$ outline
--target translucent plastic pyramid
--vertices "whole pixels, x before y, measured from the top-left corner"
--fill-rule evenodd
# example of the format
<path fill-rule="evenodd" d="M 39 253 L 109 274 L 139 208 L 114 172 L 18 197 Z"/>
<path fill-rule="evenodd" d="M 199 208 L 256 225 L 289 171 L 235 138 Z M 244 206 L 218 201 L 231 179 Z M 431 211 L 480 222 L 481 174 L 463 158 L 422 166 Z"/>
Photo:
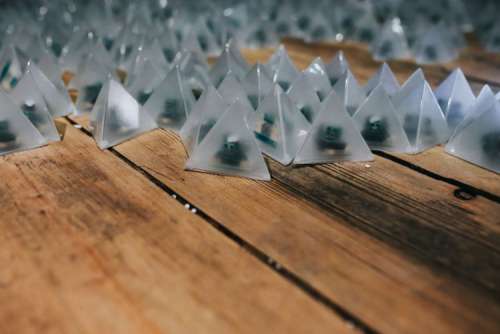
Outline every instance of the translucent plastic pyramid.
<path fill-rule="evenodd" d="M 318 96 L 312 87 L 310 80 L 304 73 L 301 73 L 292 84 L 292 85 L 288 93 L 288 95 L 297 107 L 299 111 L 306 119 L 309 123 L 313 123 L 315 118 L 319 112 L 321 107 L 321 102 Z"/>
<path fill-rule="evenodd" d="M 191 155 L 195 147 L 201 142 L 216 123 L 218 119 L 222 116 L 229 106 L 223 99 L 213 86 L 209 86 L 204 92 L 198 101 L 194 105 L 190 114 L 186 122 L 179 133 L 181 137 L 187 152 Z"/>
<path fill-rule="evenodd" d="M 89 54 L 81 63 L 78 67 L 78 73 L 69 84 L 69 92 L 76 92 L 77 96 L 75 105 L 78 114 L 83 114 L 91 111 L 104 84 L 111 76 L 106 67 L 99 62 L 95 55 Z"/>
<path fill-rule="evenodd" d="M 333 88 L 333 90 L 344 103 L 344 105 L 348 113 L 352 116 L 363 102 L 366 98 L 365 91 L 359 84 L 354 76 L 349 69 L 348 69 L 344 75 L 339 79 Z"/>
<path fill-rule="evenodd" d="M 218 91 L 221 96 L 228 105 L 232 105 L 237 99 L 241 104 L 245 105 L 245 109 L 249 110 L 254 111 L 252 104 L 251 104 L 243 87 L 232 72 L 229 72 L 220 85 Z"/>
<path fill-rule="evenodd" d="M 190 31 L 182 42 L 181 45 L 181 49 L 191 51 L 198 52 L 211 55 L 219 52 L 219 48 L 216 40 L 210 30 L 207 26 L 205 21 L 203 18 L 199 18 L 195 22 Z"/>
<path fill-rule="evenodd" d="M 294 164 L 306 164 L 327 163 L 345 161 L 372 161 L 373 157 L 370 150 L 360 134 L 353 120 L 344 107 L 341 98 L 333 91 L 325 101 L 318 116 L 312 126 L 303 145 L 294 160 Z"/>
<path fill-rule="evenodd" d="M 156 121 L 159 127 L 176 131 L 180 130 L 186 121 L 190 111 L 195 101 L 193 95 L 183 79 L 179 66 L 175 66 L 167 75 L 165 79 L 158 85 L 143 107 L 144 110 L 150 114 L 152 118 Z"/>
<path fill-rule="evenodd" d="M 247 107 L 237 101 L 228 109 L 193 152 L 186 164 L 186 169 L 233 176 L 239 176 L 259 180 L 270 181 L 270 175 L 266 164 L 263 158 L 253 133 L 249 128 L 244 116 L 250 112 Z"/>
<path fill-rule="evenodd" d="M 243 88 L 247 94 L 249 100 L 254 110 L 257 110 L 263 98 L 271 92 L 273 88 L 272 76 L 267 69 L 267 67 L 257 63 L 248 73 L 242 83 Z"/>
<path fill-rule="evenodd" d="M 458 55 L 457 49 L 450 41 L 447 37 L 446 27 L 439 25 L 435 25 L 429 29 L 417 41 L 415 46 L 414 55 L 417 63 L 422 64 L 429 64 L 441 62 L 447 62 L 455 59 Z"/>
<path fill-rule="evenodd" d="M 354 115 L 353 118 L 358 128 L 369 147 L 373 150 L 377 150 L 402 153 L 411 151 L 409 142 L 395 109 L 387 93 L 382 84 L 378 84 L 372 92 Z"/>
<path fill-rule="evenodd" d="M 330 82 L 331 86 L 335 85 L 338 79 L 342 77 L 350 67 L 342 51 L 339 51 L 332 60 L 331 62 L 326 65 L 326 71 L 328 75 Z"/>
<path fill-rule="evenodd" d="M 160 83 L 164 79 L 164 75 L 162 71 L 155 66 L 149 59 L 145 59 L 143 64 L 140 67 L 136 68 L 137 74 L 138 75 L 134 75 L 132 81 L 126 86 L 131 95 L 138 101 L 140 105 L 144 105 L 152 94 L 154 90 Z"/>
<path fill-rule="evenodd" d="M 248 116 L 248 124 L 253 130 L 260 148 L 265 154 L 284 165 L 290 164 L 295 157 L 298 150 L 302 145 L 309 129 L 310 125 L 301 113 L 297 111 L 295 105 L 279 86 L 275 86 L 272 93 L 267 96 L 263 101 L 257 112 L 253 113 Z"/>
<path fill-rule="evenodd" d="M 2 91 L 0 89 L 0 104 L 3 106 L 0 109 L 0 155 L 3 155 L 19 151 L 27 150 L 42 146 L 47 144 L 47 140 L 43 137 L 37 129 L 23 113 L 18 107 L 13 100 Z"/>
<path fill-rule="evenodd" d="M 272 54 L 268 61 L 265 65 L 268 69 L 273 75 L 277 70 L 279 66 L 281 58 L 287 53 L 285 46 L 282 44 L 280 44 L 276 51 Z"/>
<path fill-rule="evenodd" d="M 401 89 L 394 94 L 391 98 L 393 104 L 396 109 L 401 105 L 402 101 L 412 94 L 415 90 L 421 88 L 422 83 L 426 81 L 424 74 L 421 68 L 419 68 L 413 73 L 401 87 Z"/>
<path fill-rule="evenodd" d="M 411 54 L 403 27 L 399 18 L 395 18 L 387 21 L 382 28 L 377 37 L 372 48 L 375 60 L 403 59 L 409 58 Z"/>
<path fill-rule="evenodd" d="M 379 25 L 372 11 L 365 11 L 360 18 L 357 18 L 356 23 L 356 27 L 353 38 L 359 41 L 366 43 L 372 43 L 375 39 L 376 36 L 380 29 Z"/>
<path fill-rule="evenodd" d="M 51 116 L 42 94 L 39 90 L 37 85 L 34 80 L 30 70 L 28 69 L 24 75 L 10 94 L 13 100 L 24 114 L 45 138 L 50 142 L 59 141 L 60 137 Z"/>
<path fill-rule="evenodd" d="M 0 84 L 2 88 L 8 91 L 12 90 L 15 86 L 22 76 L 25 70 L 28 60 L 27 56 L 19 49 L 13 45 L 3 45 L 0 55 Z"/>
<path fill-rule="evenodd" d="M 199 98 L 205 88 L 212 84 L 211 83 L 208 73 L 208 65 L 205 60 L 200 54 L 192 52 L 182 52 L 184 53 L 179 53 L 174 62 L 174 68 L 177 64 L 181 71 L 183 77 L 186 82 L 186 84 L 191 90 L 195 98 Z"/>
<path fill-rule="evenodd" d="M 435 92 L 436 97 L 446 118 L 450 131 L 452 131 L 462 122 L 466 115 L 466 113 L 475 102 L 475 97 L 470 87 L 470 86 L 463 73 L 460 69 L 456 69 L 450 74 L 446 80 L 442 82 Z"/>
<path fill-rule="evenodd" d="M 128 93 L 122 85 L 111 78 L 105 85 L 101 91 L 90 116 L 92 132 L 97 144 L 102 150 L 116 145 L 153 129 L 157 127 L 154 121 L 149 114 L 140 111 L 140 107 L 136 100 Z"/>
<path fill-rule="evenodd" d="M 330 84 L 329 78 L 326 72 L 326 66 L 319 56 L 318 58 L 314 59 L 312 63 L 304 70 L 305 75 L 309 78 L 313 86 L 313 88 L 316 92 L 321 102 L 327 97 L 330 92 L 332 88 Z"/>
<path fill-rule="evenodd" d="M 460 158 L 495 172 L 500 173 L 500 107 L 497 101 L 493 106 L 482 112 L 469 123 L 460 130 L 446 146 L 447 152 Z"/>
<path fill-rule="evenodd" d="M 317 42 L 315 41 L 334 40 L 334 33 L 332 25 L 322 12 L 316 12 L 312 19 L 312 24 L 309 30 L 309 34 L 305 37 L 306 41 Z"/>
<path fill-rule="evenodd" d="M 278 64 L 274 73 L 273 74 L 273 82 L 279 84 L 282 89 L 286 92 L 290 87 L 292 83 L 297 77 L 300 73 L 295 66 L 283 46 L 280 46 L 280 56 Z"/>
<path fill-rule="evenodd" d="M 386 91 L 389 96 L 391 96 L 400 90 L 400 86 L 392 71 L 387 63 L 383 63 L 375 75 L 370 79 L 365 87 L 366 94 L 369 95 L 374 88 L 380 84 Z"/>
<path fill-rule="evenodd" d="M 465 113 L 465 117 L 458 125 L 453 132 L 449 140 L 450 143 L 455 136 L 459 133 L 476 119 L 480 117 L 483 113 L 487 112 L 493 108 L 497 102 L 493 93 L 491 89 L 487 84 L 481 90 L 473 105 L 470 106 Z"/>
<path fill-rule="evenodd" d="M 145 58 L 149 60 L 159 69 L 163 71 L 167 70 L 169 67 L 168 63 L 164 55 L 160 44 L 157 38 L 155 38 L 150 42 L 145 44 L 140 51 L 141 57 Z"/>
<path fill-rule="evenodd" d="M 228 72 L 232 72 L 238 79 L 239 81 L 243 80 L 247 73 L 249 69 L 248 65 L 243 59 L 239 53 L 235 48 L 232 42 L 226 44 L 224 49 L 222 53 L 210 71 L 209 76 L 211 80 L 215 87 L 219 86 L 226 76 Z"/>
<path fill-rule="evenodd" d="M 428 83 L 424 80 L 420 80 L 418 84 L 401 102 L 397 109 L 397 113 L 402 121 L 403 126 L 409 142 L 411 146 L 410 153 L 418 153 L 432 147 L 446 142 L 449 136 L 449 132 L 447 124 L 436 99 Z"/>

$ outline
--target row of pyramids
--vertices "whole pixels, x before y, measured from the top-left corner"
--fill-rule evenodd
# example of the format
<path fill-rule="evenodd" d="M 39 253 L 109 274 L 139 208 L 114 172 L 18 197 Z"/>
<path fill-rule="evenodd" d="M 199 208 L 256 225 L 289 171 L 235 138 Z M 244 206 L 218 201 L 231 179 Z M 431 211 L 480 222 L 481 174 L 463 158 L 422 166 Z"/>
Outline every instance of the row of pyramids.
<path fill-rule="evenodd" d="M 301 72 L 296 69 L 284 47 L 280 47 L 266 65 L 257 64 L 251 69 L 231 41 L 206 76 L 211 82 L 203 87 L 192 85 L 180 61 L 154 86 L 149 76 L 147 91 L 133 88 L 135 80 L 126 88 L 115 78 L 104 73 L 90 73 L 97 81 L 88 80 L 89 73 L 78 73 L 75 78 L 78 96 L 77 102 L 91 110 L 90 116 L 92 132 L 100 148 L 110 147 L 158 127 L 172 130 L 180 134 L 189 156 L 186 168 L 266 180 L 270 177 L 261 152 L 283 164 L 309 164 L 348 161 L 368 161 L 373 159 L 370 149 L 402 153 L 417 153 L 434 146 L 448 142 L 446 149 L 450 153 L 495 171 L 500 171 L 499 147 L 500 135 L 498 101 L 486 85 L 476 99 L 462 72 L 457 69 L 433 92 L 419 69 L 401 87 L 385 63 L 364 88 L 359 85 L 341 52 L 326 66 L 320 58 L 315 59 L 307 69 Z M 28 62 L 25 72 L 10 94 L 0 94 L 5 106 L 0 113 L 0 150 L 2 154 L 40 146 L 59 139 L 51 118 L 80 112 L 72 103 L 60 78 L 54 75 L 54 64 L 46 60 L 37 64 L 53 75 L 51 80 L 32 62 Z M 190 50 L 179 59 L 197 59 Z"/>

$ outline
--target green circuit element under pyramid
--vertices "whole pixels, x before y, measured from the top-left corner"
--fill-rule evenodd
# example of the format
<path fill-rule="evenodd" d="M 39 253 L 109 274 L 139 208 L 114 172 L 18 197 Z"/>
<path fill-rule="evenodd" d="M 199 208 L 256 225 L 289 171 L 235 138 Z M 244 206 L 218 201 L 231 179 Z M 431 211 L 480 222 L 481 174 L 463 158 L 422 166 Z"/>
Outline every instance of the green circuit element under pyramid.
<path fill-rule="evenodd" d="M 246 148 L 244 144 L 237 137 L 225 136 L 221 144 L 221 148 L 216 154 L 216 158 L 223 164 L 235 167 L 239 167 L 241 163 L 247 159 Z"/>
<path fill-rule="evenodd" d="M 319 150 L 336 150 L 340 151 L 345 149 L 347 145 L 343 138 L 343 128 L 333 125 L 321 125 L 316 138 L 318 145 Z"/>
<path fill-rule="evenodd" d="M 369 143 L 373 143 L 380 144 L 385 142 L 389 137 L 389 132 L 388 125 L 386 119 L 376 116 L 372 116 L 374 117 L 367 118 L 361 133 L 366 141 Z"/>
<path fill-rule="evenodd" d="M 6 120 L 2 120 L 1 122 L 0 120 L 0 149 L 3 150 L 7 149 L 11 149 L 15 146 L 17 137 L 10 127 L 10 123 Z"/>

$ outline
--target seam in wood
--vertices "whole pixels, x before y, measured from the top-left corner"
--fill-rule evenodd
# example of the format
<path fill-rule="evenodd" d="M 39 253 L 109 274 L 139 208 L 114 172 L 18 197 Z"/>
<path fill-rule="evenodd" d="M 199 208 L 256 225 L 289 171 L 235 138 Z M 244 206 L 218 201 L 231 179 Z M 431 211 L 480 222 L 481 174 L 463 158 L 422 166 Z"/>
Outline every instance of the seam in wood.
<path fill-rule="evenodd" d="M 325 306 L 351 325 L 363 332 L 369 334 L 375 334 L 378 332 L 366 324 L 360 319 L 345 309 L 328 298 L 306 281 L 301 278 L 256 247 L 214 219 L 191 203 L 143 168 L 139 166 L 122 154 L 113 148 L 110 148 L 109 151 L 119 159 L 148 179 L 152 183 L 166 193 L 173 197 L 182 205 L 191 207 L 197 209 L 196 214 L 202 218 L 208 224 L 224 235 L 276 273 L 289 282 L 300 289 L 314 300 Z M 93 136 L 88 130 L 83 127 L 79 129 L 88 136 Z M 68 117 L 65 118 L 73 125 L 79 124 Z"/>

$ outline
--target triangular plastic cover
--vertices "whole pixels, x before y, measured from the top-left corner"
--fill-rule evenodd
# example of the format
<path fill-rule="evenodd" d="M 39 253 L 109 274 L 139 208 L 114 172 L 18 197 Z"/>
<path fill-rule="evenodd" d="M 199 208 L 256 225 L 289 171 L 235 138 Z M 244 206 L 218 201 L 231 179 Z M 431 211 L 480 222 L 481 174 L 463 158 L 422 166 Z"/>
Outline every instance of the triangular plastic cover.
<path fill-rule="evenodd" d="M 453 132 L 449 140 L 450 141 L 463 129 L 473 122 L 474 120 L 478 118 L 484 113 L 495 107 L 496 101 L 495 97 L 491 89 L 487 84 L 481 90 L 473 105 L 470 106 L 465 113 L 465 117 L 458 125 Z"/>
<path fill-rule="evenodd" d="M 449 42 L 446 30 L 439 25 L 437 25 L 427 30 L 427 31 L 416 44 L 414 54 L 417 63 L 422 64 L 443 63 L 455 59 L 458 55 L 457 49 Z"/>
<path fill-rule="evenodd" d="M 482 113 L 470 123 L 461 130 L 446 146 L 446 152 L 490 170 L 500 173 L 500 107 L 497 101 L 494 106 Z"/>
<path fill-rule="evenodd" d="M 232 105 L 238 99 L 240 103 L 244 104 L 247 109 L 254 111 L 254 110 L 247 96 L 247 94 L 240 83 L 234 75 L 230 71 L 220 85 L 218 91 L 221 96 L 228 105 Z"/>
<path fill-rule="evenodd" d="M 397 114 L 387 93 L 382 84 L 379 84 L 372 92 L 354 115 L 353 118 L 364 139 L 372 150 L 378 150 L 401 153 L 410 151 L 410 144 Z"/>
<path fill-rule="evenodd" d="M 175 131 L 179 131 L 186 121 L 190 111 L 195 102 L 192 93 L 185 83 L 182 77 L 179 66 L 175 66 L 167 75 L 165 79 L 158 85 L 143 107 L 146 112 L 148 112 L 161 128 L 168 129 Z"/>
<path fill-rule="evenodd" d="M 242 83 L 243 88 L 247 94 L 249 100 L 254 110 L 257 110 L 262 100 L 266 96 L 272 91 L 273 87 L 272 76 L 267 69 L 267 67 L 257 63 L 248 73 Z"/>
<path fill-rule="evenodd" d="M 419 85 L 412 90 L 401 103 L 397 111 L 398 114 L 401 118 L 404 129 L 411 147 L 410 153 L 418 153 L 437 145 L 444 143 L 449 138 L 449 133 L 445 118 L 429 85 L 426 81 L 421 81 Z"/>
<path fill-rule="evenodd" d="M 395 93 L 391 98 L 393 104 L 395 108 L 398 109 L 403 101 L 417 89 L 421 88 L 423 84 L 426 80 L 421 68 L 419 68 L 411 75 L 403 85 L 400 90 Z"/>
<path fill-rule="evenodd" d="M 139 75 L 132 77 L 134 78 L 127 87 L 128 90 L 133 97 L 138 101 L 140 105 L 144 105 L 152 94 L 154 90 L 160 83 L 164 79 L 163 72 L 156 67 L 149 59 L 146 59 L 143 64 L 139 69 Z"/>
<path fill-rule="evenodd" d="M 466 115 L 466 113 L 475 102 L 475 97 L 468 82 L 460 69 L 455 69 L 448 77 L 436 90 L 435 93 L 436 97 L 441 108 L 446 117 L 449 129 L 452 131 L 462 122 Z"/>
<path fill-rule="evenodd" d="M 343 105 L 341 97 L 334 92 L 332 92 L 325 101 L 318 116 L 313 124 L 311 129 L 302 147 L 294 160 L 294 164 L 306 164 L 327 163 L 345 161 L 370 161 L 374 159 L 369 148 L 357 129 L 355 124 Z"/>
<path fill-rule="evenodd" d="M 288 54 L 285 49 L 285 51 L 281 53 L 281 56 L 279 60 L 279 63 L 273 75 L 273 82 L 279 84 L 280 86 L 285 92 L 289 90 L 290 86 L 300 73 L 295 66 L 290 58 Z"/>
<path fill-rule="evenodd" d="M 316 92 L 312 89 L 312 85 L 308 77 L 302 72 L 293 83 L 288 93 L 288 95 L 295 104 L 300 112 L 306 119 L 309 123 L 313 123 L 316 116 L 319 112 L 321 107 L 321 102 Z"/>
<path fill-rule="evenodd" d="M 335 85 L 338 79 L 342 77 L 350 67 L 342 51 L 339 51 L 332 60 L 331 62 L 326 65 L 326 71 L 328 75 L 330 82 L 331 86 Z"/>
<path fill-rule="evenodd" d="M 389 96 L 391 96 L 400 90 L 400 86 L 392 71 L 387 63 L 383 63 L 375 75 L 370 79 L 365 87 L 366 94 L 369 95 L 374 88 L 380 84 L 386 91 Z"/>
<path fill-rule="evenodd" d="M 49 142 L 60 141 L 60 137 L 50 114 L 47 106 L 43 97 L 31 75 L 29 68 L 11 93 L 11 97 L 25 115 L 33 124 L 38 130 Z"/>
<path fill-rule="evenodd" d="M 247 65 L 241 61 L 239 52 L 235 53 L 232 48 L 231 44 L 228 43 L 225 47 L 222 53 L 215 64 L 212 68 L 209 74 L 210 79 L 214 86 L 217 87 L 220 85 L 228 73 L 231 72 L 237 77 L 239 81 L 243 80 L 247 73 L 249 69 Z"/>
<path fill-rule="evenodd" d="M 140 107 L 136 100 L 129 94 L 121 84 L 112 79 L 105 84 L 101 91 L 90 116 L 94 137 L 98 145 L 102 150 L 116 145 L 158 127 L 148 114 L 140 111 Z"/>
<path fill-rule="evenodd" d="M 47 141 L 16 105 L 14 101 L 8 96 L 4 92 L 0 91 L 0 104 L 3 106 L 0 109 L 0 155 L 36 148 L 47 144 Z"/>
<path fill-rule="evenodd" d="M 352 116 L 363 102 L 366 98 L 365 91 L 359 84 L 354 76 L 349 69 L 348 69 L 344 75 L 339 79 L 333 88 L 333 91 L 344 101 L 344 105 L 348 113 Z"/>
<path fill-rule="evenodd" d="M 212 84 L 211 83 L 208 73 L 208 65 L 205 60 L 200 54 L 192 52 L 185 52 L 178 54 L 174 62 L 174 66 L 179 65 L 182 74 L 185 81 L 192 91 L 195 97 L 199 97 L 205 88 Z"/>
<path fill-rule="evenodd" d="M 285 46 L 281 44 L 278 48 L 271 56 L 268 61 L 265 65 L 268 69 L 273 75 L 277 70 L 279 66 L 281 58 L 283 57 L 283 55 L 287 53 Z"/>
<path fill-rule="evenodd" d="M 75 105 L 78 114 L 82 114 L 91 111 L 102 87 L 106 81 L 110 78 L 111 74 L 107 70 L 96 58 L 93 54 L 89 54 L 78 67 L 78 73 L 69 84 L 69 89 L 79 92 Z"/>
<path fill-rule="evenodd" d="M 179 133 L 188 154 L 191 155 L 195 147 L 201 142 L 223 114 L 229 106 L 219 94 L 214 86 L 209 86 L 203 93 L 199 100 L 195 103 L 189 116 L 186 122 Z"/>
<path fill-rule="evenodd" d="M 248 127 L 245 117 L 249 112 L 248 108 L 244 105 L 237 101 L 228 109 L 202 141 L 196 148 L 186 164 L 186 169 L 190 170 L 194 170 L 226 175 L 246 177 L 253 179 L 270 181 L 270 175 L 268 169 L 257 143 L 254 135 Z"/>
<path fill-rule="evenodd" d="M 265 154 L 284 165 L 290 164 L 295 157 L 297 152 L 302 145 L 307 135 L 310 125 L 304 117 L 295 109 L 297 108 L 287 95 L 282 90 L 280 87 L 276 86 L 272 93 L 265 98 L 256 113 L 253 113 L 248 116 L 248 124 L 253 130 L 260 148 Z"/>
<path fill-rule="evenodd" d="M 373 49 L 374 58 L 377 60 L 402 59 L 409 58 L 411 54 L 403 27 L 399 18 L 393 18 L 385 23 L 375 41 Z"/>
<path fill-rule="evenodd" d="M 330 83 L 329 78 L 326 72 L 326 66 L 319 56 L 318 58 L 314 59 L 312 63 L 303 71 L 308 78 L 309 76 L 310 81 L 320 100 L 323 101 L 328 95 L 332 89 Z"/>

